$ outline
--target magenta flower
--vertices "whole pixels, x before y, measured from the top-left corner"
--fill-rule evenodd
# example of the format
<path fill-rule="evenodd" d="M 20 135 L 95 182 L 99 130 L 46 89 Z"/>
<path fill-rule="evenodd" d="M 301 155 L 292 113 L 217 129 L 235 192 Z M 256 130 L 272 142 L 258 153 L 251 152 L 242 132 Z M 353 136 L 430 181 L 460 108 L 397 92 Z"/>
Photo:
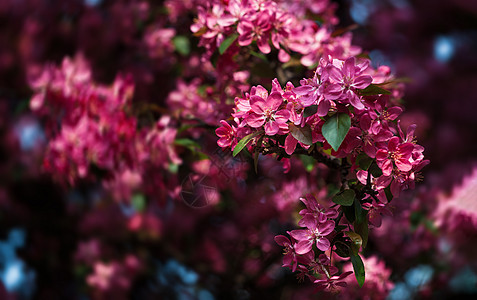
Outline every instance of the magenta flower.
<path fill-rule="evenodd" d="M 234 139 L 236 132 L 236 131 L 235 127 L 229 125 L 226 121 L 222 120 L 221 119 L 220 123 L 222 126 L 216 129 L 216 135 L 220 137 L 220 138 L 217 142 L 218 145 L 223 148 L 227 147 L 232 146 L 236 143 Z"/>
<path fill-rule="evenodd" d="M 315 220 L 320 223 L 325 223 L 329 219 L 333 219 L 338 216 L 338 212 L 334 209 L 326 209 L 321 205 L 319 204 L 314 196 L 309 194 L 304 198 L 299 199 L 305 204 L 307 208 L 300 211 L 299 214 L 303 216 L 303 219 L 300 220 L 298 224 L 300 226 L 304 226 L 309 227 L 305 224 L 312 224 L 313 220 Z"/>
<path fill-rule="evenodd" d="M 285 247 L 284 251 L 283 266 L 291 267 L 293 273 L 294 271 L 295 273 L 297 266 L 298 262 L 296 253 L 295 252 L 294 246 L 288 238 L 282 235 L 279 235 L 274 238 L 275 242 L 281 246 Z"/>
<path fill-rule="evenodd" d="M 387 128 L 382 127 L 380 122 L 373 122 L 371 116 L 375 112 L 369 112 L 371 113 L 366 113 L 361 116 L 359 125 L 362 131 L 361 136 L 362 143 L 362 147 L 364 151 L 369 157 L 374 158 L 377 151 L 376 146 L 376 142 L 384 142 L 388 140 L 393 137 L 393 133 Z"/>
<path fill-rule="evenodd" d="M 248 116 L 245 119 L 248 125 L 254 128 L 258 128 L 264 125 L 266 134 L 271 136 L 276 134 L 280 131 L 285 132 L 289 126 L 286 123 L 290 117 L 290 113 L 287 109 L 278 110 L 283 101 L 283 99 L 279 92 L 273 92 L 264 100 L 260 95 L 252 95 L 250 98 L 251 109 Z"/>
<path fill-rule="evenodd" d="M 384 95 L 379 97 L 374 106 L 374 110 L 369 110 L 369 116 L 372 120 L 371 130 L 373 134 L 377 134 L 384 129 L 385 130 L 389 130 L 389 122 L 396 120 L 403 110 L 399 107 L 395 106 L 388 108 L 386 108 L 387 103 L 389 98 L 390 97 L 386 95 Z"/>
<path fill-rule="evenodd" d="M 263 11 L 257 14 L 251 15 L 249 17 L 245 16 L 240 22 L 238 26 L 237 31 L 239 34 L 238 42 L 240 46 L 246 46 L 251 44 L 253 40 L 257 40 L 257 45 L 261 52 L 266 54 L 270 53 L 271 49 L 269 42 L 270 31 L 272 27 L 271 17 L 267 11 Z"/>
<path fill-rule="evenodd" d="M 332 265 L 330 260 L 326 254 L 320 254 L 317 261 L 313 259 L 310 263 L 310 267 L 315 273 L 319 273 L 324 275 L 328 277 L 335 274 L 339 271 L 338 268 Z"/>
<path fill-rule="evenodd" d="M 325 277 L 324 279 L 320 279 L 313 281 L 316 285 L 316 290 L 333 289 L 335 289 L 339 287 L 346 287 L 348 283 L 342 280 L 354 272 L 350 271 L 344 273 L 343 273 L 339 276 Z"/>
<path fill-rule="evenodd" d="M 392 216 L 392 213 L 387 206 L 387 204 L 379 202 L 373 201 L 370 203 L 365 203 L 363 204 L 363 208 L 369 211 L 368 215 L 368 219 L 370 224 L 376 227 L 380 227 L 382 222 L 382 215 L 391 216 Z"/>
<path fill-rule="evenodd" d="M 400 171 L 409 172 L 412 168 L 411 156 L 414 149 L 414 144 L 406 143 L 400 144 L 399 137 L 394 137 L 389 140 L 388 144 L 387 149 L 381 149 L 377 151 L 376 156 L 376 161 L 378 165 L 383 171 L 383 175 L 387 176 L 391 175 L 393 168 L 393 162 Z"/>
<path fill-rule="evenodd" d="M 327 69 L 324 70 L 332 81 L 340 85 L 342 91 L 342 95 L 346 99 L 348 99 L 349 103 L 357 109 L 364 109 L 364 104 L 360 100 L 359 96 L 355 93 L 355 89 L 363 89 L 369 86 L 372 82 L 372 77 L 369 75 L 363 74 L 363 71 L 368 68 L 369 61 L 356 65 L 354 57 L 349 57 L 344 63 L 341 69 L 338 69 L 337 67 L 330 64 Z"/>
<path fill-rule="evenodd" d="M 307 224 L 308 229 L 300 230 L 294 230 L 290 232 L 291 236 L 298 241 L 295 247 L 296 253 L 301 255 L 310 252 L 312 248 L 313 243 L 316 243 L 317 248 L 322 251 L 325 251 L 329 249 L 331 245 L 329 240 L 325 237 L 333 231 L 334 227 L 334 221 L 328 221 L 323 223 L 319 223 L 315 220 L 314 222 L 309 222 L 312 224 Z"/>

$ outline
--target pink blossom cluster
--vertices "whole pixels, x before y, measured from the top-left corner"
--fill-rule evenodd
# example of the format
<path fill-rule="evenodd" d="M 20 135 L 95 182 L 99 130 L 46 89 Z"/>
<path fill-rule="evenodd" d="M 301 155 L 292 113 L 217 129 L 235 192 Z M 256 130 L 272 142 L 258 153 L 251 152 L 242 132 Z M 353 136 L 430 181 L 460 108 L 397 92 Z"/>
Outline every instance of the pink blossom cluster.
<path fill-rule="evenodd" d="M 116 299 L 127 299 L 127 292 L 131 287 L 134 278 L 141 268 L 140 261 L 133 255 L 127 255 L 123 261 L 113 261 L 106 263 L 100 261 L 94 262 L 93 273 L 86 278 L 88 285 L 95 289 L 95 298 L 102 299 L 106 297 L 112 297 Z"/>
<path fill-rule="evenodd" d="M 305 197 L 300 199 L 307 207 L 299 212 L 302 217 L 298 223 L 298 225 L 305 228 L 288 232 L 291 238 L 281 235 L 275 236 L 275 241 L 280 245 L 286 248 L 284 250 L 283 267 L 289 267 L 294 272 L 298 272 L 298 277 L 303 279 L 307 278 L 314 282 L 318 289 L 332 288 L 339 286 L 347 286 L 343 279 L 353 272 L 344 273 L 339 276 L 333 276 L 338 272 L 338 268 L 331 264 L 330 257 L 326 255 L 331 249 L 331 241 L 336 234 L 334 231 L 335 225 L 335 220 L 338 216 L 338 210 L 331 208 L 326 208 L 318 202 L 314 196 L 310 194 Z M 317 260 L 315 257 L 314 244 L 320 253 Z M 315 275 L 321 274 L 322 278 L 316 279 Z"/>
<path fill-rule="evenodd" d="M 48 64 L 39 77 L 31 81 L 31 85 L 35 92 L 29 105 L 33 111 L 47 120 L 47 131 L 50 139 L 44 161 L 44 168 L 57 177 L 73 183 L 78 179 L 92 177 L 97 170 L 107 173 L 109 178 L 121 177 L 124 172 L 144 172 L 146 163 L 167 168 L 169 163 L 181 164 L 180 159 L 173 148 L 173 142 L 177 132 L 170 124 L 170 117 L 162 118 L 149 128 L 138 129 L 137 119 L 132 113 L 131 99 L 133 95 L 134 85 L 130 77 L 119 75 L 111 86 L 99 85 L 94 82 L 88 65 L 82 56 L 78 56 L 73 60 L 65 57 L 60 68 Z"/>
<path fill-rule="evenodd" d="M 410 126 L 405 134 L 402 130 L 398 118 L 403 111 L 399 104 L 392 77 L 386 68 L 373 69 L 367 59 L 352 57 L 342 60 L 329 56 L 321 58 L 313 77 L 301 80 L 298 87 L 289 81 L 283 89 L 277 79 L 273 80 L 270 92 L 260 85 L 252 87 L 242 98 L 237 97 L 232 115 L 235 124 L 230 124 L 223 120 L 216 131 L 219 146 L 233 150 L 247 148 L 251 154 L 276 155 L 279 159 L 297 154 L 308 155 L 332 168 L 336 168 L 346 172 L 341 181 L 340 193 L 348 192 L 351 201 L 343 206 L 339 198 L 332 201 L 342 206 L 325 214 L 319 205 L 308 199 L 304 201 L 307 207 L 298 225 L 307 229 L 289 231 L 292 241 L 282 235 L 276 242 L 286 247 L 285 265 L 290 265 L 294 271 L 298 269 L 299 257 L 310 256 L 305 265 L 315 257 L 315 252 L 324 253 L 336 248 L 329 236 L 337 235 L 348 239 L 332 219 L 337 218 L 338 212 L 350 214 L 347 208 L 351 205 L 353 215 L 363 209 L 366 229 L 370 225 L 380 227 L 382 215 L 391 215 L 389 200 L 399 197 L 401 191 L 413 187 L 416 180 L 420 178 L 419 172 L 429 161 L 424 159 L 424 148 L 416 143 L 414 133 L 415 125 Z M 349 226 L 353 225 L 353 234 L 363 229 L 352 220 L 340 220 Z M 342 139 L 337 144 L 335 139 L 341 130 Z"/>
<path fill-rule="evenodd" d="M 300 81 L 300 86 L 296 87 L 289 81 L 283 90 L 277 79 L 273 81 L 270 94 L 263 86 L 255 86 L 242 98 L 236 97 L 233 117 L 236 125 L 231 125 L 223 121 L 216 132 L 219 137 L 218 146 L 235 148 L 238 141 L 253 132 L 257 135 L 249 145 L 250 152 L 259 151 L 263 145 L 276 145 L 290 156 L 298 149 L 310 150 L 312 145 L 321 153 L 331 158 L 350 158 L 359 181 L 365 186 L 369 176 L 373 189 L 379 194 L 377 198 L 381 203 L 386 202 L 384 190 L 389 185 L 394 196 L 399 196 L 399 191 L 413 186 L 421 168 L 428 163 L 423 154 L 424 148 L 416 143 L 414 135 L 415 126 L 410 126 L 405 135 L 396 121 L 403 109 L 395 104 L 396 100 L 392 95 L 386 95 L 387 91 L 381 88 L 369 96 L 366 89 L 378 87 L 373 77 L 378 71 L 371 68 L 368 60 L 351 57 L 345 60 L 335 59 L 329 57 L 321 59 L 314 76 Z M 338 149 L 333 149 L 323 135 L 322 128 L 327 118 L 336 114 L 347 114 L 351 120 L 351 126 Z M 359 166 L 357 158 L 364 155 L 374 160 L 381 171 L 379 176 L 375 176 Z M 300 137 L 308 133 L 309 138 Z M 285 136 L 284 140 L 278 137 Z M 307 113 L 313 108 L 312 113 Z M 262 139 L 262 144 L 257 143 Z"/>
<path fill-rule="evenodd" d="M 359 47 L 351 45 L 351 33 L 335 36 L 332 28 L 338 21 L 334 14 L 337 5 L 327 0 L 301 1 L 243 0 L 233 0 L 227 1 L 207 0 L 198 9 L 198 16 L 195 22 L 191 27 L 192 32 L 201 38 L 199 45 L 207 48 L 206 57 L 210 57 L 216 49 L 220 47 L 225 40 L 230 39 L 234 42 L 237 37 L 239 47 L 245 47 L 255 43 L 262 54 L 269 54 L 272 50 L 272 45 L 278 52 L 278 58 L 282 63 L 290 60 L 293 53 L 298 53 L 301 58 L 301 63 L 306 66 L 311 66 L 317 63 L 321 56 L 331 55 L 341 58 L 356 55 L 361 51 Z M 308 18 L 307 11 L 323 21 L 323 24 L 319 25 Z"/>

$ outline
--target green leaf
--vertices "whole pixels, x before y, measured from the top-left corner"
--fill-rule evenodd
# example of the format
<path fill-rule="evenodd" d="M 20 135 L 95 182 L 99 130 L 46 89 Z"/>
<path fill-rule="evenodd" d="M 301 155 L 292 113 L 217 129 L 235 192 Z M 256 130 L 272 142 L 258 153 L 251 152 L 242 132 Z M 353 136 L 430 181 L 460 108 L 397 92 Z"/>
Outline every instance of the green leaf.
<path fill-rule="evenodd" d="M 360 224 L 366 221 L 367 217 L 367 210 L 363 209 L 359 200 L 357 198 L 354 203 L 355 214 L 357 223 Z"/>
<path fill-rule="evenodd" d="M 313 169 L 315 165 L 315 161 L 316 162 L 314 158 L 310 156 L 306 155 L 299 155 L 299 157 L 303 164 L 307 172 L 311 172 Z"/>
<path fill-rule="evenodd" d="M 184 138 L 180 139 L 176 139 L 174 142 L 175 145 L 177 145 L 185 147 L 191 150 L 199 149 L 200 147 L 200 145 L 194 141 L 190 139 Z"/>
<path fill-rule="evenodd" d="M 307 145 L 311 145 L 313 144 L 312 140 L 312 136 L 311 129 L 307 124 L 305 127 L 300 127 L 296 126 L 293 124 L 289 124 L 289 128 L 290 132 L 294 138 L 298 140 L 298 141 Z"/>
<path fill-rule="evenodd" d="M 146 199 L 144 195 L 140 194 L 136 194 L 132 196 L 131 203 L 134 209 L 138 212 L 143 212 L 146 207 Z"/>
<path fill-rule="evenodd" d="M 361 287 L 364 285 L 365 279 L 365 270 L 363 262 L 360 256 L 358 255 L 352 255 L 351 258 L 351 260 L 356 278 L 360 287 Z"/>
<path fill-rule="evenodd" d="M 372 176 L 376 178 L 381 176 L 383 174 L 381 169 L 379 167 L 375 162 L 372 162 L 372 163 L 368 169 Z"/>
<path fill-rule="evenodd" d="M 224 40 L 219 47 L 219 53 L 221 54 L 225 53 L 225 52 L 234 42 L 238 37 L 238 34 L 235 33 L 231 35 Z"/>
<path fill-rule="evenodd" d="M 390 95 L 391 93 L 391 92 L 380 87 L 374 84 L 370 84 L 369 86 L 364 89 L 360 90 L 359 91 L 360 94 L 364 96 L 375 95 L 383 94 L 384 95 Z"/>
<path fill-rule="evenodd" d="M 319 105 L 312 105 L 310 106 L 305 108 L 304 110 L 303 117 L 306 118 L 315 114 L 316 114 L 318 106 Z"/>
<path fill-rule="evenodd" d="M 364 153 L 360 153 L 362 154 L 359 154 L 356 160 L 357 165 L 363 170 L 368 170 L 368 169 L 373 161 L 374 160 Z"/>
<path fill-rule="evenodd" d="M 245 146 L 254 138 L 259 135 L 263 133 L 263 130 L 261 130 L 252 133 L 246 136 L 239 141 L 235 147 L 233 151 L 233 155 L 234 157 L 239 153 L 240 153 Z"/>
<path fill-rule="evenodd" d="M 345 216 L 349 223 L 353 223 L 356 219 L 354 206 L 342 206 L 342 211 L 343 211 Z"/>
<path fill-rule="evenodd" d="M 345 113 L 337 113 L 330 118 L 326 121 L 322 128 L 322 133 L 324 137 L 334 150 L 337 151 L 347 134 L 351 126 L 351 121 L 349 115 Z"/>
<path fill-rule="evenodd" d="M 338 255 L 343 258 L 350 257 L 350 246 L 346 243 L 342 241 L 339 240 L 334 243 L 335 247 L 336 247 L 335 252 Z"/>
<path fill-rule="evenodd" d="M 184 36 L 175 36 L 172 41 L 177 52 L 182 55 L 185 56 L 189 55 L 190 51 L 190 42 L 188 38 Z"/>
<path fill-rule="evenodd" d="M 349 206 L 353 205 L 355 197 L 355 191 L 351 189 L 347 189 L 339 193 L 332 198 L 332 201 L 337 204 L 344 206 Z"/>
<path fill-rule="evenodd" d="M 179 167 L 179 165 L 174 163 L 170 163 L 168 166 L 168 170 L 170 173 L 177 174 Z"/>
<path fill-rule="evenodd" d="M 337 225 L 334 230 L 337 232 L 339 232 L 347 228 L 347 226 L 345 225 Z"/>
<path fill-rule="evenodd" d="M 369 234 L 369 232 L 368 223 L 366 219 L 365 222 L 359 223 L 355 222 L 354 225 L 354 229 L 356 233 L 357 233 L 361 236 L 362 240 L 362 245 L 363 249 L 366 248 Z"/>
<path fill-rule="evenodd" d="M 356 55 L 356 58 L 364 58 L 370 60 L 371 60 L 371 56 L 370 58 L 369 54 L 365 53 L 361 53 L 361 54 Z"/>
<path fill-rule="evenodd" d="M 393 200 L 393 194 L 392 194 L 390 186 L 389 186 L 384 189 L 386 197 L 389 203 L 390 202 Z"/>
<path fill-rule="evenodd" d="M 375 85 L 379 86 L 382 86 L 391 84 L 400 83 L 411 83 L 413 80 L 411 78 L 407 77 L 399 77 L 401 78 L 396 78 L 389 81 L 388 81 L 383 82 Z"/>
<path fill-rule="evenodd" d="M 264 61 L 264 62 L 268 62 L 268 59 L 267 58 L 263 53 L 254 51 L 250 51 L 250 54 Z"/>
<path fill-rule="evenodd" d="M 360 247 L 362 246 L 363 242 L 362 237 L 358 234 L 354 232 L 348 231 L 347 232 L 343 232 L 351 239 L 351 250 L 353 255 L 358 255 Z"/>

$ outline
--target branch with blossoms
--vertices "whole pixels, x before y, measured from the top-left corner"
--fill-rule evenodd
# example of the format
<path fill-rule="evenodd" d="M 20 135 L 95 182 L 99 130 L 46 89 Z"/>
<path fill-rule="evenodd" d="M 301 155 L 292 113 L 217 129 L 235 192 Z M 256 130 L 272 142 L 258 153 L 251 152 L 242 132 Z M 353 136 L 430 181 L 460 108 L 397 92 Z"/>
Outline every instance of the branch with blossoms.
<path fill-rule="evenodd" d="M 332 55 L 339 58 L 344 58 L 358 54 L 362 51 L 359 47 L 351 45 L 351 33 L 333 32 L 333 26 L 337 24 L 338 20 L 334 13 L 338 5 L 327 0 L 318 0 L 306 2 L 300 1 L 245 1 L 241 0 L 219 1 L 209 0 L 204 2 L 198 8 L 198 15 L 190 30 L 200 38 L 199 46 L 206 47 L 206 52 L 203 58 L 210 59 L 218 49 L 221 55 L 227 51 L 230 46 L 236 43 L 241 47 L 253 46 L 258 52 L 251 50 L 251 54 L 258 57 L 262 57 L 272 52 L 274 47 L 278 52 L 277 57 L 280 62 L 294 64 L 298 63 L 308 67 L 315 65 L 321 56 Z M 311 15 L 315 21 L 309 20 Z"/>
<path fill-rule="evenodd" d="M 215 133 L 219 136 L 218 145 L 223 148 L 230 148 L 235 156 L 245 148 L 253 155 L 256 165 L 259 154 L 273 156 L 279 159 L 287 159 L 295 155 L 307 155 L 341 173 L 340 190 L 329 201 L 309 195 L 300 199 L 307 207 L 299 212 L 302 217 L 298 224 L 302 228 L 288 232 L 289 237 L 279 235 L 275 237 L 276 242 L 286 248 L 282 266 L 291 268 L 301 278 L 308 278 L 316 284 L 318 289 L 333 288 L 346 285 L 343 279 L 352 272 L 337 275 L 338 269 L 331 264 L 332 253 L 351 260 L 357 281 L 361 287 L 365 279 L 364 267 L 360 254 L 367 244 L 369 227 L 379 227 L 381 215 L 390 215 L 389 202 L 398 197 L 401 191 L 413 186 L 419 172 L 429 161 L 424 159 L 424 148 L 416 143 L 414 135 L 415 126 L 410 126 L 405 135 L 400 127 L 398 117 L 402 113 L 389 73 L 385 76 L 370 66 L 369 59 L 350 57 L 344 60 L 329 55 L 320 59 L 313 77 L 301 79 L 299 87 L 288 82 L 283 89 L 277 79 L 273 80 L 270 92 L 261 86 L 255 86 L 241 98 L 237 97 L 232 115 L 234 124 L 223 121 Z"/>

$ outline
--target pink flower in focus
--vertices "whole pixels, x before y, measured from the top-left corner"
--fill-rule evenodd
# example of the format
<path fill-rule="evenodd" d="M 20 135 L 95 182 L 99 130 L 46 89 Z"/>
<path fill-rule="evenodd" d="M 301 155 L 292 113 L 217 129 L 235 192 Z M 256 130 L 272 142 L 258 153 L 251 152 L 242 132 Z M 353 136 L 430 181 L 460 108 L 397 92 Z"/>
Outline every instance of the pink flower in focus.
<path fill-rule="evenodd" d="M 315 219 L 307 224 L 308 229 L 300 230 L 294 230 L 290 232 L 291 236 L 298 241 L 297 245 L 295 247 L 296 253 L 301 255 L 310 252 L 312 248 L 313 243 L 316 243 L 317 248 L 322 251 L 327 251 L 330 247 L 330 241 L 325 237 L 333 231 L 334 227 L 334 221 L 329 221 L 322 223 L 318 223 Z"/>
<path fill-rule="evenodd" d="M 360 100 L 359 96 L 356 94 L 355 89 L 363 89 L 367 87 L 371 84 L 372 80 L 372 76 L 363 74 L 363 71 L 367 69 L 369 65 L 369 61 L 365 61 L 356 65 L 356 61 L 354 57 L 350 57 L 345 61 L 343 65 L 340 69 L 333 65 L 329 65 L 329 67 L 325 70 L 330 79 L 334 82 L 339 84 L 341 88 L 344 98 L 348 100 L 351 105 L 358 109 L 364 109 L 364 104 Z"/>
<path fill-rule="evenodd" d="M 250 98 L 251 109 L 250 113 L 245 119 L 248 125 L 254 128 L 258 128 L 264 125 L 266 135 L 274 135 L 281 131 L 281 132 L 285 132 L 289 126 L 286 123 L 290 117 L 290 113 L 287 109 L 278 110 L 283 102 L 283 99 L 279 92 L 272 92 L 265 100 L 261 96 L 253 95 Z"/>
<path fill-rule="evenodd" d="M 294 271 L 295 273 L 298 264 L 297 257 L 294 247 L 295 244 L 292 244 L 290 240 L 286 237 L 282 235 L 279 235 L 274 238 L 275 242 L 281 246 L 285 247 L 284 251 L 283 266 L 291 267 L 293 273 Z"/>
<path fill-rule="evenodd" d="M 272 27 L 271 19 L 272 19 L 268 11 L 261 11 L 261 12 L 244 17 L 240 22 L 238 26 L 237 31 L 239 34 L 238 42 L 240 46 L 246 46 L 251 44 L 255 40 L 257 41 L 257 45 L 261 52 L 266 54 L 270 53 L 271 49 L 269 43 L 270 31 Z"/>
<path fill-rule="evenodd" d="M 347 282 L 343 280 L 351 274 L 354 272 L 350 271 L 349 272 L 345 272 L 338 276 L 326 277 L 324 279 L 320 279 L 313 281 L 316 285 L 316 290 L 323 290 L 327 289 L 332 290 L 336 289 L 340 287 L 345 287 L 347 286 Z"/>
<path fill-rule="evenodd" d="M 223 148 L 230 147 L 234 147 L 237 142 L 235 140 L 236 131 L 235 127 L 229 125 L 226 121 L 222 120 L 221 119 L 220 123 L 222 126 L 216 129 L 216 135 L 220 138 L 217 142 L 218 145 Z"/>
<path fill-rule="evenodd" d="M 303 227 L 311 223 L 315 220 L 321 223 L 325 223 L 329 219 L 333 219 L 338 217 L 338 213 L 334 208 L 326 209 L 321 205 L 320 205 L 314 196 L 309 194 L 304 198 L 299 199 L 305 204 L 307 208 L 300 211 L 299 214 L 304 217 L 299 221 L 298 225 Z"/>
<path fill-rule="evenodd" d="M 382 170 L 384 175 L 387 176 L 391 175 L 393 168 L 393 162 L 399 170 L 406 172 L 410 171 L 412 169 L 411 156 L 414 149 L 414 145 L 410 143 L 405 143 L 401 144 L 398 137 L 392 137 L 389 141 L 386 149 L 381 149 L 377 151 L 376 156 L 376 161 L 378 165 Z"/>

